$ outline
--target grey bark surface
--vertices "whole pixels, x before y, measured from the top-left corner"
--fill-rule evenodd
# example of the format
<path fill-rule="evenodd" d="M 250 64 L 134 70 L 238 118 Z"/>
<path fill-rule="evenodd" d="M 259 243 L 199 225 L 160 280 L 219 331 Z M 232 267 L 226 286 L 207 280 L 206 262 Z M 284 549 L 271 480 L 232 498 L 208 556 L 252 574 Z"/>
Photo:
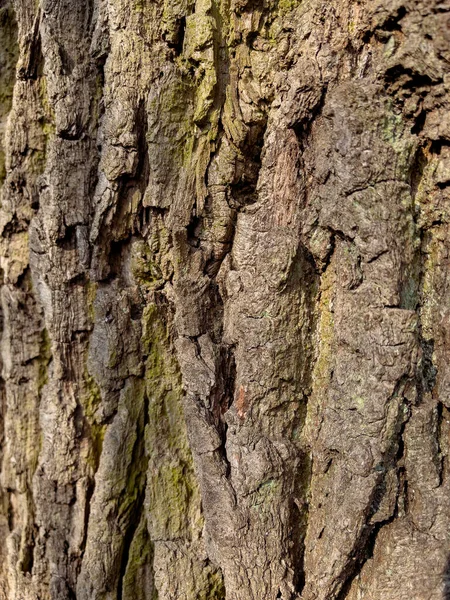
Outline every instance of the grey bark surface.
<path fill-rule="evenodd" d="M 442 0 L 0 0 L 1 369 L 0 392 L 0 600 L 449 600 L 450 591 L 450 2 Z"/>

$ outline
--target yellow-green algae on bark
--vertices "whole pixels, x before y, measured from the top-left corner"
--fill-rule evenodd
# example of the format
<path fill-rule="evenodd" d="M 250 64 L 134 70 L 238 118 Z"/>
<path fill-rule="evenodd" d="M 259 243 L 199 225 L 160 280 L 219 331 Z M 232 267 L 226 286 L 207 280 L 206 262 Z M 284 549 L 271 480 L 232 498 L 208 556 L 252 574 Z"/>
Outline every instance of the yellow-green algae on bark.
<path fill-rule="evenodd" d="M 145 307 L 142 318 L 143 328 L 142 342 L 144 347 L 146 392 L 148 399 L 148 421 L 145 431 L 146 446 L 149 459 L 147 475 L 147 491 L 148 527 L 154 546 L 155 579 L 157 588 L 164 590 L 170 585 L 171 592 L 181 599 L 200 598 L 205 600 L 224 599 L 222 576 L 207 560 L 202 538 L 203 522 L 200 494 L 194 471 L 191 451 L 189 447 L 183 413 L 183 396 L 181 375 L 173 349 L 169 327 L 163 316 L 165 312 L 155 304 L 150 304 Z M 182 549 L 171 544 L 176 539 Z"/>

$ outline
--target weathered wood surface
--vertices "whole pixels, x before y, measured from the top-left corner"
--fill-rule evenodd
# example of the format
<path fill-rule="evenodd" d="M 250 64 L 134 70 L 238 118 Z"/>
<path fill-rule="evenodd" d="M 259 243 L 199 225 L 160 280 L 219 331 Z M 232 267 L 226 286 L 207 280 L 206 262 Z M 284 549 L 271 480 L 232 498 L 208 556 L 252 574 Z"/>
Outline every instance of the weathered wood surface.
<path fill-rule="evenodd" d="M 0 518 L 0 600 L 424 600 L 449 599 L 450 509 L 450 185 L 450 1 L 432 0 L 0 0 L 1 271 Z"/>

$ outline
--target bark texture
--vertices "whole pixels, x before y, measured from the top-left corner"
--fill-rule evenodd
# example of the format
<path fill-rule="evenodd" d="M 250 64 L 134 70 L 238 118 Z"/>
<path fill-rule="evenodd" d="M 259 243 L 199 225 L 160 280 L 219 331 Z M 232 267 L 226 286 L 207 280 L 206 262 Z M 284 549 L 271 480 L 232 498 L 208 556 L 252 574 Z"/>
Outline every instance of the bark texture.
<path fill-rule="evenodd" d="M 443 0 L 0 0 L 1 361 L 0 404 L 0 600 L 443 600 L 450 598 L 450 109 L 450 1 Z"/>

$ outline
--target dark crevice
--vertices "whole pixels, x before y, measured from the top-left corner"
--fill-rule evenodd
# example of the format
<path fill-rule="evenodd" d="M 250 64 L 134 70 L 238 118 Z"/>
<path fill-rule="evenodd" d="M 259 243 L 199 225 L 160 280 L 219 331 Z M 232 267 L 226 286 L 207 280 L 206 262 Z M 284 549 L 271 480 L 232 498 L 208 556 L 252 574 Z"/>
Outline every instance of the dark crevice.
<path fill-rule="evenodd" d="M 264 137 L 268 120 L 264 120 L 249 127 L 245 140 L 241 149 L 242 157 L 237 160 L 236 165 L 235 177 L 233 182 L 230 186 L 230 192 L 229 203 L 232 208 L 239 209 L 247 205 L 252 204 L 257 201 L 257 194 L 256 190 L 261 166 L 261 156 L 264 143 Z"/>
<path fill-rule="evenodd" d="M 40 8 L 39 8 L 34 21 L 32 30 L 24 36 L 25 45 L 25 49 L 23 53 L 24 59 L 22 64 L 17 73 L 17 78 L 23 80 L 36 79 L 40 68 L 43 63 L 43 58 L 41 46 L 41 40 L 39 28 L 41 17 Z"/>
<path fill-rule="evenodd" d="M 397 31 L 401 31 L 402 27 L 400 21 L 406 16 L 407 12 L 406 8 L 404 6 L 400 6 L 395 14 L 388 17 L 380 27 L 382 30 L 390 32 Z"/>
<path fill-rule="evenodd" d="M 147 187 L 150 170 L 147 141 L 147 118 L 144 100 L 141 101 L 137 107 L 134 128 L 134 132 L 136 135 L 136 153 L 138 157 L 138 162 L 132 173 L 126 173 L 118 178 L 118 200 L 117 205 L 113 207 L 114 213 L 113 222 L 106 232 L 106 235 L 111 235 L 111 231 L 117 231 L 115 242 L 126 239 L 130 236 L 130 229 L 137 232 L 141 220 L 140 213 L 142 206 L 139 207 L 136 214 L 131 214 L 132 200 L 134 193 L 138 190 L 143 195 Z"/>
<path fill-rule="evenodd" d="M 60 57 L 62 70 L 62 74 L 66 76 L 70 76 L 75 66 L 75 62 L 70 54 L 61 44 L 58 48 L 59 55 Z"/>
<path fill-rule="evenodd" d="M 236 349 L 232 346 L 221 346 L 220 353 L 216 372 L 217 376 L 216 383 L 211 393 L 211 410 L 213 415 L 215 427 L 217 428 L 222 441 L 219 451 L 226 467 L 226 477 L 229 477 L 231 472 L 231 466 L 228 459 L 226 449 L 227 434 L 228 426 L 224 418 L 224 416 L 231 406 L 234 400 L 236 381 L 236 366 L 234 353 Z"/>
<path fill-rule="evenodd" d="M 92 125 L 93 131 L 96 131 L 104 114 L 105 109 L 104 102 L 105 69 L 105 66 L 108 55 L 107 51 L 103 51 L 93 57 L 96 70 L 94 93 L 91 94 L 91 106 L 90 113 L 92 116 Z M 95 161 L 93 161 L 92 174 L 91 178 L 96 184 L 98 179 L 98 170 L 99 156 L 97 156 Z M 91 194 L 95 189 L 95 185 L 91 185 Z M 101 146 L 98 150 L 99 155 L 101 152 Z"/>
<path fill-rule="evenodd" d="M 34 561 L 35 537 L 37 533 L 37 529 L 35 525 L 27 525 L 26 528 L 24 545 L 22 546 L 21 553 L 22 554 L 21 559 L 19 566 L 20 569 L 23 574 L 31 574 L 32 572 Z M 34 504 L 32 498 L 29 498 L 29 504 L 34 507 Z M 33 515 L 30 519 L 34 520 Z M 29 497 L 31 494 L 28 494 Z"/>
<path fill-rule="evenodd" d="M 158 214 L 164 215 L 168 210 L 164 208 L 143 206 L 140 211 L 138 217 L 136 227 L 137 232 L 144 236 L 148 233 L 148 229 L 151 223 L 153 214 L 157 215 Z"/>
<path fill-rule="evenodd" d="M 222 346 L 221 349 L 218 370 L 218 380 L 217 389 L 213 391 L 212 400 L 213 404 L 213 408 L 219 427 L 224 425 L 223 416 L 233 403 L 235 393 L 236 375 L 235 346 Z"/>
<path fill-rule="evenodd" d="M 145 442 L 143 433 L 149 421 L 149 400 L 146 394 L 144 395 L 143 418 L 139 420 L 136 426 L 137 430 L 137 436 L 130 463 L 130 469 L 138 469 L 137 464 L 141 467 L 135 477 L 130 477 L 130 483 L 134 486 L 138 486 L 137 496 L 135 502 L 129 507 L 124 515 L 120 515 L 119 521 L 126 518 L 128 521 L 124 537 L 117 588 L 117 600 L 122 600 L 123 596 L 123 584 L 129 560 L 131 545 L 145 509 L 144 505 L 146 485 L 146 474 L 148 459 L 145 455 Z M 127 494 L 133 493 L 135 489 L 127 490 L 123 493 Z"/>
<path fill-rule="evenodd" d="M 201 231 L 202 223 L 202 219 L 196 216 L 192 215 L 189 223 L 186 228 L 187 237 L 187 241 L 190 246 L 197 248 L 200 246 L 200 239 L 199 239 Z"/>
<path fill-rule="evenodd" d="M 307 116 L 308 117 L 292 124 L 292 128 L 296 135 L 300 147 L 303 152 L 304 148 L 304 142 L 310 135 L 312 126 L 321 114 L 325 105 L 328 88 L 325 83 L 322 88 L 320 97 L 317 103 L 312 107 Z"/>
<path fill-rule="evenodd" d="M 84 515 L 84 520 L 83 537 L 81 542 L 80 547 L 81 560 L 77 562 L 77 575 L 80 573 L 82 565 L 82 560 L 86 546 L 88 534 L 88 530 L 90 518 L 91 503 L 95 489 L 95 478 L 89 477 L 87 481 L 86 492 L 85 504 Z"/>
<path fill-rule="evenodd" d="M 411 128 L 411 133 L 415 135 L 417 135 L 421 133 L 425 125 L 427 113 L 423 108 L 415 118 L 415 120 L 414 124 Z"/>
<path fill-rule="evenodd" d="M 417 399 L 418 403 L 422 402 L 425 394 L 431 394 L 436 384 L 437 374 L 437 369 L 433 362 L 434 344 L 434 339 L 427 339 L 424 337 L 422 324 L 422 304 L 424 300 L 424 282 L 425 270 L 426 248 L 429 238 L 422 228 L 418 226 L 418 216 L 417 209 L 413 216 L 418 236 L 420 240 L 420 245 L 417 251 L 416 260 L 417 302 L 415 307 L 418 317 L 418 325 L 417 329 L 418 341 L 421 351 L 421 356 L 417 371 L 416 381 Z M 414 187 L 418 187 L 426 166 L 426 157 L 421 149 L 422 154 L 416 155 L 415 163 L 419 164 L 417 177 L 419 182 L 415 185 L 411 184 L 412 197 L 414 202 L 417 191 Z"/>
<path fill-rule="evenodd" d="M 124 263 L 124 255 L 128 249 L 128 244 L 129 240 L 123 240 L 121 241 L 115 241 L 111 242 L 110 246 L 109 255 L 109 265 L 110 269 L 109 278 L 110 281 L 115 278 L 119 277 L 122 268 Z"/>
<path fill-rule="evenodd" d="M 246 35 L 245 43 L 250 49 L 254 49 L 253 48 L 254 43 L 259 36 L 259 32 L 255 31 L 249 31 Z"/>
<path fill-rule="evenodd" d="M 401 489 L 399 484 L 397 494 L 395 508 L 390 516 L 374 524 L 370 524 L 370 520 L 375 516 L 381 505 L 387 491 L 386 476 L 389 470 L 396 468 L 398 480 L 400 478 L 403 467 L 399 467 L 404 451 L 403 437 L 405 428 L 410 416 L 410 411 L 405 415 L 403 408 L 407 400 L 403 400 L 399 407 L 396 431 L 392 436 L 391 443 L 384 454 L 380 462 L 375 469 L 378 473 L 377 479 L 367 505 L 366 524 L 355 544 L 353 552 L 349 555 L 347 565 L 340 578 L 343 584 L 335 600 L 345 600 L 355 578 L 367 561 L 373 558 L 376 541 L 381 529 L 396 519 L 399 511 L 399 500 Z M 390 401 L 402 394 L 405 385 L 409 380 L 408 376 L 403 376 L 397 383 Z"/>
<path fill-rule="evenodd" d="M 163 34 L 163 40 L 167 42 L 168 47 L 172 49 L 175 57 L 181 56 L 183 49 L 184 41 L 186 25 L 186 16 L 183 16 L 176 19 L 173 29 L 170 36 Z"/>
<path fill-rule="evenodd" d="M 288 385 L 289 394 L 297 398 L 296 409 L 282 433 L 287 439 L 300 440 L 307 416 L 307 407 L 313 384 L 313 374 L 317 357 L 314 351 L 314 343 L 318 322 L 317 308 L 320 290 L 320 269 L 314 257 L 304 244 L 299 243 L 288 277 L 280 292 L 292 296 L 297 294 L 301 297 L 300 304 L 305 307 L 305 312 L 292 349 L 293 355 L 298 356 L 293 383 Z M 297 594 L 301 595 L 305 582 L 304 560 L 305 548 L 305 540 L 308 523 L 308 497 L 311 481 L 313 464 L 309 451 L 295 441 L 297 453 L 295 466 L 290 483 L 292 487 L 288 506 L 289 514 L 288 518 L 289 526 L 290 554 L 289 558 L 295 575 L 293 583 Z"/>
<path fill-rule="evenodd" d="M 60 130 L 57 134 L 59 138 L 68 141 L 79 141 L 82 137 L 84 132 L 82 130 L 82 126 L 79 114 L 75 114 L 75 117 L 69 128 Z"/>
<path fill-rule="evenodd" d="M 130 308 L 130 319 L 133 321 L 140 321 L 142 317 L 143 312 L 143 308 L 141 304 L 133 303 L 131 303 Z"/>
<path fill-rule="evenodd" d="M 72 251 L 76 249 L 77 245 L 77 240 L 76 236 L 77 230 L 77 225 L 71 225 L 69 226 L 65 226 L 63 230 L 62 235 L 56 241 L 56 245 L 63 250 L 68 251 Z"/>
<path fill-rule="evenodd" d="M 261 167 L 261 156 L 264 144 L 264 138 L 267 126 L 267 111 L 265 105 L 261 105 L 262 115 L 257 122 L 246 123 L 247 131 L 245 139 L 239 148 L 240 154 L 236 161 L 234 178 L 230 186 L 227 196 L 231 208 L 238 210 L 246 205 L 254 203 L 257 199 L 256 192 L 257 184 Z M 216 70 L 218 74 L 218 82 L 215 103 L 215 108 L 223 107 L 230 84 L 230 63 L 229 48 L 224 31 L 228 28 L 228 24 L 224 24 L 221 12 L 216 6 L 213 12 L 219 27 L 216 42 Z M 250 47 L 258 36 L 258 32 L 247 33 L 246 42 Z M 249 0 L 242 11 L 253 10 L 253 1 L 258 5 L 258 0 Z M 223 133 L 223 125 L 221 121 L 219 134 Z"/>
<path fill-rule="evenodd" d="M 307 140 L 311 138 L 311 130 L 314 122 L 318 120 L 322 114 L 325 105 L 328 88 L 327 84 L 322 84 L 318 101 L 311 108 L 306 117 L 300 120 L 294 121 L 291 126 L 296 136 L 298 144 L 299 152 L 298 171 L 303 180 L 303 191 L 304 195 L 303 204 L 308 206 L 309 198 L 309 186 L 305 185 L 307 177 L 303 156 L 307 152 L 305 147 Z M 327 261 L 331 257 L 332 253 L 328 253 Z"/>
<path fill-rule="evenodd" d="M 290 521 L 290 529 L 289 533 L 292 540 L 291 558 L 295 574 L 293 583 L 295 588 L 296 593 L 300 596 L 305 585 L 306 580 L 304 563 L 305 557 L 305 541 L 308 525 L 309 509 L 307 500 L 312 478 L 312 459 L 308 452 L 302 452 L 299 456 L 299 461 L 301 474 L 297 475 L 295 479 L 295 491 L 289 503 Z M 303 423 L 306 417 L 306 409 L 303 421 Z"/>
<path fill-rule="evenodd" d="M 431 393 L 435 387 L 437 374 L 437 369 L 433 363 L 434 340 L 426 340 L 422 338 L 421 341 L 422 356 L 421 361 L 421 366 L 419 382 L 420 394 Z"/>
<path fill-rule="evenodd" d="M 18 219 L 17 214 L 14 213 L 12 216 L 10 222 L 6 223 L 2 231 L 2 237 L 4 238 L 11 237 L 14 233 L 20 233 L 26 230 L 26 226 L 29 223 Z M 13 184 L 11 187 L 13 192 L 20 191 L 21 193 L 22 189 L 18 190 L 18 188 Z"/>
<path fill-rule="evenodd" d="M 450 600 L 450 555 L 449 553 L 447 560 L 442 576 L 443 582 L 443 592 L 442 599 L 445 600 Z"/>
<path fill-rule="evenodd" d="M 222 443 L 218 450 L 220 454 L 224 464 L 225 468 L 225 477 L 230 480 L 231 472 L 231 464 L 228 458 L 226 448 L 227 435 L 228 425 L 224 422 L 222 439 Z"/>
<path fill-rule="evenodd" d="M 432 141 L 429 149 L 431 154 L 433 154 L 439 156 L 443 147 L 450 147 L 450 140 L 444 139 L 437 139 L 439 140 L 434 140 Z"/>
<path fill-rule="evenodd" d="M 421 88 L 428 88 L 441 82 L 441 79 L 433 80 L 426 74 L 422 74 L 410 68 L 406 67 L 402 64 L 396 64 L 385 71 L 385 80 L 388 85 L 398 82 L 404 89 L 415 90 Z"/>
<path fill-rule="evenodd" d="M 428 162 L 427 154 L 423 146 L 419 146 L 416 152 L 410 168 L 409 175 L 409 181 L 411 196 L 414 202 Z M 417 216 L 414 214 L 413 218 Z"/>
<path fill-rule="evenodd" d="M 436 14 L 444 14 L 450 12 L 450 6 L 445 2 L 440 2 L 438 5 L 432 6 L 432 12 Z"/>
<path fill-rule="evenodd" d="M 131 545 L 140 521 L 144 508 L 144 493 L 143 489 L 140 493 L 134 508 L 132 521 L 124 536 L 122 555 L 120 565 L 119 576 L 117 588 L 117 600 L 122 600 L 123 596 L 123 584 L 128 564 Z"/>
<path fill-rule="evenodd" d="M 220 251 L 214 251 L 210 257 L 206 261 L 204 270 L 210 279 L 215 281 L 219 272 L 221 266 L 226 257 L 230 254 L 233 245 L 236 229 L 237 211 L 232 210 L 228 223 L 228 227 L 226 241 L 222 240 L 223 242 Z"/>
<path fill-rule="evenodd" d="M 13 493 L 11 489 L 7 488 L 6 488 L 5 492 L 6 491 L 8 495 L 7 512 L 7 514 L 8 528 L 10 532 L 14 531 L 15 527 L 15 516 L 12 502 L 11 501 L 11 497 Z"/>
<path fill-rule="evenodd" d="M 339 592 L 336 596 L 336 600 L 345 600 L 355 578 L 361 570 L 366 562 L 372 558 L 378 534 L 383 527 L 391 522 L 395 519 L 395 514 L 388 519 L 373 525 L 366 524 L 365 528 L 362 532 L 353 550 L 348 557 L 347 566 L 341 574 L 340 579 L 342 586 Z M 375 505 L 375 499 L 381 497 L 383 493 L 382 489 L 384 478 L 384 473 L 379 479 L 373 491 L 370 504 L 371 504 L 371 511 Z"/>
<path fill-rule="evenodd" d="M 375 29 L 370 30 L 363 32 L 362 40 L 365 44 L 369 43 L 373 35 L 382 42 L 386 41 L 392 33 L 401 31 L 402 29 L 401 22 L 407 13 L 405 6 L 400 6 L 394 13 L 390 15 L 381 23 L 377 25 Z"/>
<path fill-rule="evenodd" d="M 443 483 L 444 475 L 444 465 L 445 449 L 442 448 L 442 424 L 444 417 L 444 405 L 439 401 L 435 410 L 436 434 L 436 451 L 433 457 L 435 463 L 436 469 L 439 475 L 439 483 L 440 487 Z"/>
<path fill-rule="evenodd" d="M 403 515 L 407 515 L 409 511 L 409 501 L 408 482 L 406 470 L 403 466 L 398 469 L 399 477 L 399 495 L 398 495 L 396 511 L 397 511 L 397 516 Z"/>
<path fill-rule="evenodd" d="M 329 266 L 336 249 L 336 236 L 337 238 L 336 232 L 328 228 L 331 234 L 329 244 L 327 248 L 327 253 L 322 262 L 320 268 L 321 273 L 325 273 Z"/>
<path fill-rule="evenodd" d="M 122 274 L 123 264 L 122 255 L 128 251 L 132 232 L 141 232 L 143 222 L 149 217 L 149 213 L 145 213 L 145 219 L 141 214 L 143 210 L 142 204 L 133 212 L 132 199 L 138 189 L 142 198 L 148 184 L 149 173 L 150 169 L 146 136 L 147 136 L 147 120 L 144 101 L 141 101 L 136 111 L 135 130 L 137 137 L 136 147 L 138 159 L 138 163 L 133 173 L 127 173 L 118 178 L 117 203 L 109 208 L 109 213 L 104 218 L 111 218 L 112 212 L 112 223 L 106 228 L 102 228 L 100 234 L 101 238 L 97 247 L 97 254 L 93 258 L 97 261 L 106 260 L 108 265 L 101 281 L 110 281 Z"/>
<path fill-rule="evenodd" d="M 96 0 L 86 0 L 85 12 L 84 23 L 83 29 L 88 33 L 90 40 L 94 32 L 96 23 L 94 19 L 96 6 Z"/>
<path fill-rule="evenodd" d="M 346 600 L 351 587 L 355 578 L 361 571 L 365 563 L 373 557 L 376 541 L 379 533 L 381 529 L 395 520 L 397 516 L 396 510 L 390 517 L 374 525 L 367 524 L 359 539 L 355 545 L 355 549 L 348 557 L 347 569 L 343 572 L 340 579 L 344 582 L 335 600 Z M 371 500 L 371 510 L 373 512 L 378 501 L 380 504 L 385 492 L 385 482 L 383 473 L 374 489 Z"/>

